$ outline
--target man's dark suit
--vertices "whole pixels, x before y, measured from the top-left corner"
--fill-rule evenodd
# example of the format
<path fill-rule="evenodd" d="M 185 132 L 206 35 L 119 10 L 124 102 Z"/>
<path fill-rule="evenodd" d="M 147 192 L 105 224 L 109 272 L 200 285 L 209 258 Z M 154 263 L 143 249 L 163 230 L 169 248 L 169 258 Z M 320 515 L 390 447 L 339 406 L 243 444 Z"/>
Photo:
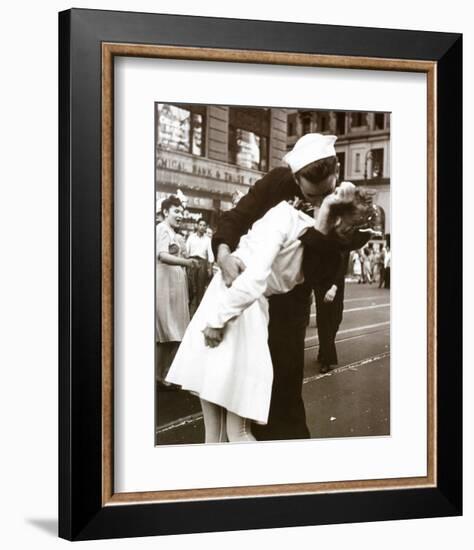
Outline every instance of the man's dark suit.
<path fill-rule="evenodd" d="M 338 360 L 335 341 L 338 330 L 343 318 L 345 278 L 347 267 L 349 252 L 340 250 L 338 260 L 339 265 L 329 279 L 322 279 L 316 278 L 312 279 L 313 286 L 316 304 L 316 319 L 319 343 L 318 359 L 321 365 L 334 365 L 338 364 Z M 326 293 L 334 283 L 338 287 L 333 302 L 325 302 Z M 308 274 L 305 275 L 309 278 Z"/>

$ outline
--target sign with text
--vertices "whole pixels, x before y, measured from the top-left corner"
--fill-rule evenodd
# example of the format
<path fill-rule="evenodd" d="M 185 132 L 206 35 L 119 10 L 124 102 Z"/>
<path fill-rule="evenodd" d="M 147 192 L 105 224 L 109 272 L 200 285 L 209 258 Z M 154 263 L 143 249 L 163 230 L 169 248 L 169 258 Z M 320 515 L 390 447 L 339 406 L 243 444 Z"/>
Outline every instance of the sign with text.
<path fill-rule="evenodd" d="M 263 173 L 261 172 L 213 160 L 184 153 L 167 151 L 163 149 L 159 149 L 157 156 L 157 163 L 156 167 L 158 172 L 164 170 L 212 180 L 249 187 L 262 177 Z M 161 181 L 157 179 L 158 183 Z"/>

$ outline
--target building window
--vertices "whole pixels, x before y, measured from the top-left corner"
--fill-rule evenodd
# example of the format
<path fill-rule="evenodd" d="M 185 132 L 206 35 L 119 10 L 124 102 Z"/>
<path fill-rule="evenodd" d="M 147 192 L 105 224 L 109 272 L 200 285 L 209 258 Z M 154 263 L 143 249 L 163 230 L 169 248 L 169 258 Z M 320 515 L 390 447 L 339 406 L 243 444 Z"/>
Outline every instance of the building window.
<path fill-rule="evenodd" d="M 318 131 L 321 132 L 326 132 L 329 128 L 329 118 L 327 113 L 321 113 L 319 117 L 319 126 Z"/>
<path fill-rule="evenodd" d="M 268 171 L 269 145 L 270 121 L 270 109 L 235 108 L 229 109 L 229 162 L 245 168 L 262 171 Z"/>
<path fill-rule="evenodd" d="M 337 112 L 336 115 L 336 132 L 338 136 L 343 135 L 346 133 L 346 113 L 342 112 Z"/>
<path fill-rule="evenodd" d="M 204 156 L 205 128 L 205 107 L 185 105 L 161 104 L 157 103 L 158 133 L 158 147 L 171 151 L 179 151 L 188 153 L 199 156 Z"/>
<path fill-rule="evenodd" d="M 302 122 L 302 134 L 304 135 L 311 132 L 311 118 L 306 116 L 307 117 L 303 117 Z"/>
<path fill-rule="evenodd" d="M 239 166 L 255 170 L 268 171 L 268 141 L 266 137 L 240 128 L 234 128 L 230 127 L 229 134 L 230 162 Z"/>
<path fill-rule="evenodd" d="M 336 154 L 339 165 L 339 180 L 344 182 L 345 178 L 345 153 L 343 152 L 338 152 Z"/>
<path fill-rule="evenodd" d="M 375 113 L 374 120 L 374 129 L 377 130 L 383 130 L 385 127 L 385 117 L 384 113 Z"/>
<path fill-rule="evenodd" d="M 355 172 L 360 172 L 360 160 L 361 156 L 360 153 L 356 153 L 355 156 Z"/>
<path fill-rule="evenodd" d="M 371 177 L 374 178 L 383 177 L 384 161 L 384 151 L 381 147 L 380 149 L 372 149 L 372 168 L 371 173 L 372 171 Z"/>
<path fill-rule="evenodd" d="M 366 113 L 358 112 L 355 112 L 351 113 L 351 127 L 361 127 L 365 125 L 366 125 Z"/>
<path fill-rule="evenodd" d="M 287 120 L 287 132 L 289 137 L 295 136 L 296 134 L 296 115 L 294 114 L 289 114 Z"/>

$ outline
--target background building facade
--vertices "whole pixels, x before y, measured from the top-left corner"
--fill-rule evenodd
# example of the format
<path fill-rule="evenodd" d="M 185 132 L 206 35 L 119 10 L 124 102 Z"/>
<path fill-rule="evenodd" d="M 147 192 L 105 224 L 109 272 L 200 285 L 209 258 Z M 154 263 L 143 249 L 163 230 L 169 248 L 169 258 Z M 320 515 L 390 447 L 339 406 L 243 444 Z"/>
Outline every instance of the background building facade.
<path fill-rule="evenodd" d="M 298 110 L 287 110 L 288 137 L 287 144 L 288 150 L 292 149 L 297 140 L 306 133 L 316 132 L 338 136 L 335 146 L 340 166 L 340 181 L 348 180 L 357 185 L 364 185 L 376 191 L 375 202 L 382 208 L 382 229 L 388 242 L 390 238 L 390 113 L 378 112 L 359 112 Z"/>
<path fill-rule="evenodd" d="M 340 166 L 340 181 L 348 180 L 358 185 L 364 185 L 376 191 L 375 201 L 382 209 L 381 229 L 389 241 L 390 235 L 390 113 L 368 112 L 324 111 L 208 105 L 156 103 L 156 191 L 157 209 L 165 196 L 178 193 L 185 199 L 185 225 L 190 226 L 202 217 L 212 226 L 216 225 L 220 213 L 231 208 L 263 174 L 282 163 L 282 158 L 305 133 L 315 132 L 337 135 L 336 150 Z"/>
<path fill-rule="evenodd" d="M 163 198 L 179 190 L 186 198 L 186 220 L 196 220 L 202 217 L 212 225 L 216 223 L 220 212 L 227 210 L 265 173 L 279 164 L 287 149 L 287 113 L 284 109 L 230 107 L 226 106 L 208 106 L 189 104 L 170 104 L 156 103 L 156 181 L 157 209 Z"/>

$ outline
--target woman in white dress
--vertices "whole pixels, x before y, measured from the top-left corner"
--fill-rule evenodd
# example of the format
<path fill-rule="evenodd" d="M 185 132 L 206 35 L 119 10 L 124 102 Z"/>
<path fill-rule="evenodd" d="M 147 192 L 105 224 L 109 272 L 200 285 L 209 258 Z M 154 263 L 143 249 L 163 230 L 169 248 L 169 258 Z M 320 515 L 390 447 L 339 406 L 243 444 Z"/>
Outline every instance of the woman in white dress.
<path fill-rule="evenodd" d="M 357 279 L 358 284 L 361 284 L 362 280 L 362 267 L 360 255 L 359 251 L 354 251 L 353 256 L 353 274 Z"/>
<path fill-rule="evenodd" d="M 372 284 L 373 280 L 373 270 L 372 253 L 370 249 L 367 247 L 363 249 L 363 264 L 364 282 L 369 282 L 367 283 Z"/>
<path fill-rule="evenodd" d="M 231 287 L 226 287 L 219 271 L 212 280 L 185 334 L 166 379 L 199 396 L 202 404 L 207 442 L 236 441 L 250 441 L 255 440 L 249 429 L 250 421 L 266 424 L 268 417 L 273 376 L 273 370 L 268 344 L 268 306 L 266 297 L 273 294 L 286 293 L 303 281 L 302 265 L 303 247 L 299 237 L 311 227 L 325 234 L 335 231 L 338 236 L 348 236 L 348 227 L 343 215 L 333 215 L 333 210 L 347 204 L 352 220 L 357 194 L 353 183 L 345 182 L 324 200 L 316 220 L 284 201 L 268 211 L 241 240 L 234 254 L 242 260 L 246 268 L 235 280 Z"/>

